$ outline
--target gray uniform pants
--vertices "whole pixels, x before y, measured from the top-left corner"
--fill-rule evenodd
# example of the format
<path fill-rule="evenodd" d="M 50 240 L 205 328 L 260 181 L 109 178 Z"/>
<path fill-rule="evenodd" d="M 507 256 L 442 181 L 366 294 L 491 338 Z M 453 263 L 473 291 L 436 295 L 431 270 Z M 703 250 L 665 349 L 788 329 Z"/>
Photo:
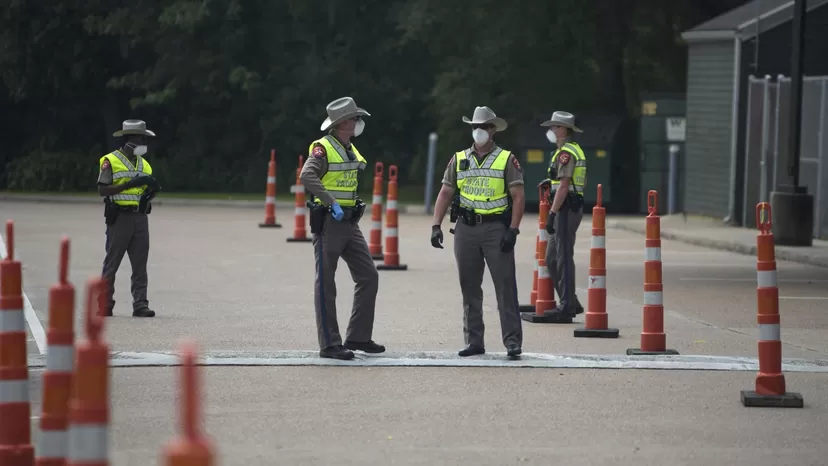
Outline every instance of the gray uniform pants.
<path fill-rule="evenodd" d="M 573 212 L 570 208 L 567 201 L 559 211 L 554 220 L 555 233 L 550 235 L 548 240 L 545 259 L 550 276 L 554 278 L 555 287 L 559 298 L 558 308 L 574 312 L 576 307 L 580 305 L 575 290 L 575 276 L 574 249 L 576 234 L 583 217 L 583 208 L 579 208 L 577 212 Z"/>
<path fill-rule="evenodd" d="M 353 305 L 345 340 L 356 342 L 369 342 L 372 338 L 379 275 L 365 239 L 357 223 L 352 223 L 348 220 L 337 221 L 328 214 L 321 234 L 314 234 L 312 240 L 316 264 L 314 293 L 318 342 L 321 349 L 342 344 L 337 318 L 335 274 L 340 256 L 346 262 L 355 285 Z"/>
<path fill-rule="evenodd" d="M 131 281 L 131 292 L 133 299 L 133 310 L 142 310 L 148 308 L 147 290 L 148 285 L 147 264 L 150 245 L 149 236 L 148 215 L 135 212 L 119 212 L 115 224 L 107 225 L 105 246 L 106 254 L 104 261 L 102 274 L 109 282 L 108 302 L 111 310 L 114 306 L 114 288 L 115 278 L 125 253 L 128 254 L 132 270 Z"/>
<path fill-rule="evenodd" d="M 500 320 L 502 339 L 504 346 L 511 344 L 522 346 L 523 333 L 518 301 L 515 268 L 514 250 L 507 253 L 501 252 L 500 243 L 508 227 L 501 222 L 483 223 L 470 226 L 459 221 L 455 229 L 454 252 L 457 264 L 464 311 L 464 338 L 467 345 L 484 347 L 483 295 L 482 284 L 485 266 L 487 265 L 494 284 Z"/>

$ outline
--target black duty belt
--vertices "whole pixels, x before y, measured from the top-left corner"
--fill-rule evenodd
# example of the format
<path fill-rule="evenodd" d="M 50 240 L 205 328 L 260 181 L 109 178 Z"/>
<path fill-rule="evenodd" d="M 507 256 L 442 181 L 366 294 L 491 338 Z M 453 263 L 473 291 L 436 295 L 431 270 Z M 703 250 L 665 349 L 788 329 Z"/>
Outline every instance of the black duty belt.
<path fill-rule="evenodd" d="M 486 215 L 480 214 L 468 214 L 464 216 L 462 212 L 459 216 L 463 223 L 467 225 L 473 226 L 477 224 L 482 223 L 503 222 L 503 214 L 490 214 Z"/>
<path fill-rule="evenodd" d="M 121 212 L 133 212 L 137 213 L 139 208 L 136 204 L 136 206 L 124 206 L 115 204 L 114 206 L 113 206 L 116 211 Z"/>

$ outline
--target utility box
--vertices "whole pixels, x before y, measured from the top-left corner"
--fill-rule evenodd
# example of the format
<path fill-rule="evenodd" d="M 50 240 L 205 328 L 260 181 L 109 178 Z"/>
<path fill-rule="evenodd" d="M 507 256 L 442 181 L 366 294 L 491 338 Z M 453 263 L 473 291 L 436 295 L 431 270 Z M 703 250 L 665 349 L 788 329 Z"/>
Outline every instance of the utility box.
<path fill-rule="evenodd" d="M 685 157 L 686 100 L 682 94 L 643 94 L 641 106 L 639 141 L 640 153 L 639 162 L 641 169 L 640 173 L 639 212 L 644 213 L 648 212 L 648 192 L 655 189 L 658 193 L 657 214 L 662 215 L 668 212 L 670 164 L 670 145 L 678 146 L 676 201 L 677 212 L 683 212 L 684 175 Z"/>
<path fill-rule="evenodd" d="M 587 165 L 587 183 L 584 194 L 585 204 L 585 212 L 589 212 L 597 201 L 597 185 L 601 183 L 603 194 L 603 206 L 609 210 L 622 208 L 624 196 L 618 196 L 618 191 L 628 190 L 623 179 L 618 176 L 619 166 L 630 155 L 635 155 L 629 149 L 629 141 L 636 138 L 625 137 L 623 129 L 628 122 L 625 117 L 615 115 L 597 114 L 580 116 L 577 112 L 573 112 L 576 116 L 576 124 L 584 133 L 574 133 L 573 139 L 583 149 Z M 527 210 L 537 212 L 539 204 L 539 193 L 536 185 L 548 177 L 547 171 L 557 147 L 548 141 L 545 134 L 547 129 L 539 125 L 550 118 L 553 112 L 536 116 L 531 123 L 518 127 L 517 153 L 524 169 Z"/>

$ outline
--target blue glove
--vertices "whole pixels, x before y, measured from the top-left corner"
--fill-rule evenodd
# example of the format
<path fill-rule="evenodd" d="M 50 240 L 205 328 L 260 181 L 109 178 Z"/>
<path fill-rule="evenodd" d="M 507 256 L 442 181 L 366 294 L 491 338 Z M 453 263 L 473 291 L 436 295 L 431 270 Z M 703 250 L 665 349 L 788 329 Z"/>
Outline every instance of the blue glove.
<path fill-rule="evenodd" d="M 334 219 L 338 221 L 340 221 L 343 217 L 344 213 L 340 205 L 336 202 L 334 202 L 331 206 L 332 211 Z"/>

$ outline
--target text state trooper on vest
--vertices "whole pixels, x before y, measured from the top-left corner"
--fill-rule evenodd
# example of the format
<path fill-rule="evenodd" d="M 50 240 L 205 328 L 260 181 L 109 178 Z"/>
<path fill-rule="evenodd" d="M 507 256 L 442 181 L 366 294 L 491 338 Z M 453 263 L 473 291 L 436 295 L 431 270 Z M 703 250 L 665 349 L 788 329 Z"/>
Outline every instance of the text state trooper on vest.
<path fill-rule="evenodd" d="M 352 98 L 345 97 L 332 101 L 326 108 L 328 117 L 321 126 L 322 131 L 329 130 L 328 134 L 310 144 L 308 157 L 300 176 L 303 185 L 313 196 L 310 203 L 310 225 L 316 265 L 314 293 L 318 339 L 321 358 L 351 359 L 355 356 L 351 350 L 360 350 L 370 353 L 382 353 L 386 349 L 372 340 L 378 282 L 378 273 L 366 241 L 357 223 L 365 211 L 365 204 L 357 197 L 358 180 L 367 163 L 350 139 L 362 133 L 365 124 L 362 118 L 371 115 L 357 106 Z M 335 274 L 340 256 L 346 262 L 355 283 L 353 307 L 343 347 L 337 320 Z"/>
<path fill-rule="evenodd" d="M 442 249 L 443 234 L 440 226 L 450 203 L 452 207 L 450 222 L 457 220 L 454 243 L 454 251 L 458 269 L 464 309 L 464 336 L 467 347 L 458 352 L 460 356 L 485 354 L 482 281 L 486 264 L 493 279 L 501 325 L 502 341 L 510 358 L 516 358 L 521 354 L 523 334 L 517 294 L 514 249 L 525 206 L 524 184 L 522 170 L 514 154 L 497 146 L 493 139 L 495 133 L 506 129 L 507 123 L 487 107 L 476 107 L 472 121 L 463 116 L 462 121 L 472 126 L 473 146 L 454 155 L 447 166 L 435 204 L 431 240 L 433 247 Z"/>
<path fill-rule="evenodd" d="M 105 245 L 106 255 L 104 261 L 102 275 L 109 282 L 108 293 L 108 302 L 105 315 L 112 316 L 115 303 L 114 288 L 116 273 L 126 252 L 129 257 L 132 270 L 131 281 L 131 291 L 133 299 L 133 317 L 153 317 L 156 313 L 149 308 L 147 293 L 148 282 L 147 265 L 150 246 L 149 237 L 148 215 L 151 210 L 151 201 L 160 189 L 152 173 L 151 164 L 144 158 L 147 148 L 147 136 L 154 137 L 155 133 L 146 129 L 146 122 L 139 120 L 125 120 L 121 131 L 114 132 L 113 137 L 123 137 L 124 143 L 121 148 L 103 156 L 99 161 L 98 193 L 105 198 L 106 241 Z"/>
<path fill-rule="evenodd" d="M 575 124 L 575 117 L 570 113 L 558 111 L 553 114 L 550 120 L 543 122 L 540 126 L 549 127 L 547 138 L 558 147 L 553 155 L 548 174 L 554 194 L 551 200 L 550 212 L 546 226 L 549 237 L 545 260 L 551 276 L 555 277 L 555 285 L 560 299 L 557 309 L 545 312 L 547 316 L 570 320 L 577 314 L 583 312 L 583 307 L 578 300 L 575 290 L 575 279 L 574 246 L 576 239 L 576 233 L 582 220 L 584 203 L 583 194 L 586 184 L 586 160 L 580 145 L 571 139 L 574 132 L 583 132 Z"/>

